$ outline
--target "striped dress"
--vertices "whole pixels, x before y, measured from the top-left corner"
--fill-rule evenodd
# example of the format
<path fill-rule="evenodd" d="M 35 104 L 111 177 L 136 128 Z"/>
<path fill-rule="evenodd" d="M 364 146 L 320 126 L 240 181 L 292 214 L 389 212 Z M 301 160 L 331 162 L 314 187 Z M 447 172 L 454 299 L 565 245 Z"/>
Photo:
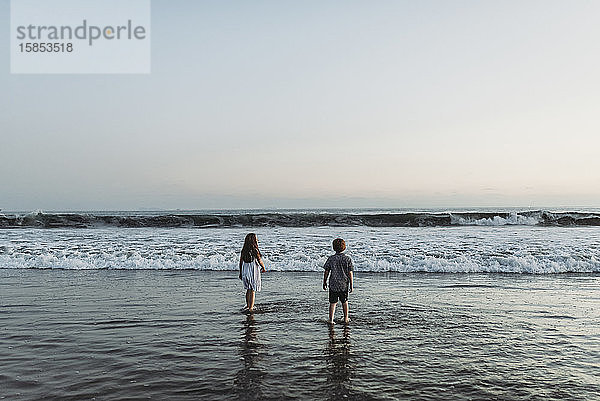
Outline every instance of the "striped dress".
<path fill-rule="evenodd" d="M 242 280 L 244 287 L 244 289 L 248 290 L 261 291 L 261 271 L 260 265 L 254 257 L 251 262 L 247 262 L 243 261 L 242 266 Z"/>

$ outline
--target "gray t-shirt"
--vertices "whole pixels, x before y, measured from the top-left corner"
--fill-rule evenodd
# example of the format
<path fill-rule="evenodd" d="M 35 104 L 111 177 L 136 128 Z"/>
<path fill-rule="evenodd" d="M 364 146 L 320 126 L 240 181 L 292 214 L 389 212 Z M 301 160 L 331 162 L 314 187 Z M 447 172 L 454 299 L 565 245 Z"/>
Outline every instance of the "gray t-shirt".
<path fill-rule="evenodd" d="M 349 272 L 353 270 L 353 265 L 350 257 L 342 253 L 337 253 L 329 257 L 323 267 L 326 270 L 330 271 L 329 282 L 329 287 L 330 291 L 339 292 L 343 292 L 348 291 L 349 279 Z"/>

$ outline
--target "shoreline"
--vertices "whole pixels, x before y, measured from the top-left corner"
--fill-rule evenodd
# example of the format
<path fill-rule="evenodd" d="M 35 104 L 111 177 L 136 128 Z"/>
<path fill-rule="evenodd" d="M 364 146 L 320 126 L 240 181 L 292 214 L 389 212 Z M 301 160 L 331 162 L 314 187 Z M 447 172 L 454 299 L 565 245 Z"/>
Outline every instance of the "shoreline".
<path fill-rule="evenodd" d="M 432 276 L 436 277 L 477 276 L 538 277 L 572 277 L 584 277 L 588 276 L 593 277 L 597 276 L 600 277 L 600 272 L 555 272 L 543 273 L 521 272 L 466 272 L 458 271 L 438 272 L 416 271 L 407 272 L 397 271 L 362 271 L 354 269 L 354 274 L 360 276 Z M 161 269 L 141 268 L 137 269 L 121 268 L 83 269 L 61 268 L 13 268 L 0 266 L 0 271 L 45 271 L 68 272 L 86 272 L 90 273 L 95 272 L 154 272 L 159 273 L 163 272 L 168 273 L 177 272 L 216 273 L 231 274 L 231 276 L 237 278 L 236 272 L 239 270 L 217 270 L 182 268 Z M 263 275 L 263 280 L 265 275 L 276 274 L 290 275 L 297 274 L 317 275 L 322 276 L 323 271 L 287 270 L 268 270 Z"/>

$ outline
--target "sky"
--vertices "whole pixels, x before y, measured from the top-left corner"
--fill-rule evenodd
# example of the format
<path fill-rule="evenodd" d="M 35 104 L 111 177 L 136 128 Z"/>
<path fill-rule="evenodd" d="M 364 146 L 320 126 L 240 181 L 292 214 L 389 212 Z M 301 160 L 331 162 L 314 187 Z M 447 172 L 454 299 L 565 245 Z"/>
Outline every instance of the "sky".
<path fill-rule="evenodd" d="M 600 1 L 465 1 L 209 1 L 153 0 L 152 5 L 151 74 L 36 74 L 10 74 L 10 29 L 0 29 L 0 210 L 117 210 L 150 209 L 361 207 L 425 208 L 442 207 L 523 207 L 600 206 L 600 30 Z M 0 21 L 8 28 L 10 17 L 10 0 L 0 0 Z"/>

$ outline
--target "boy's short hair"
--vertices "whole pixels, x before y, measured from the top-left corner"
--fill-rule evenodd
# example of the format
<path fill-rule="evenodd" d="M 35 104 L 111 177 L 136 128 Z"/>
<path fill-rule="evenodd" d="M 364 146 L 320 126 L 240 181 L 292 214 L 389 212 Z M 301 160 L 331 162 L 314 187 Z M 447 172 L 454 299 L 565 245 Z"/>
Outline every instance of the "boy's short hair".
<path fill-rule="evenodd" d="M 340 238 L 336 238 L 333 242 L 333 249 L 337 252 L 342 252 L 346 249 L 346 245 L 344 240 Z"/>

